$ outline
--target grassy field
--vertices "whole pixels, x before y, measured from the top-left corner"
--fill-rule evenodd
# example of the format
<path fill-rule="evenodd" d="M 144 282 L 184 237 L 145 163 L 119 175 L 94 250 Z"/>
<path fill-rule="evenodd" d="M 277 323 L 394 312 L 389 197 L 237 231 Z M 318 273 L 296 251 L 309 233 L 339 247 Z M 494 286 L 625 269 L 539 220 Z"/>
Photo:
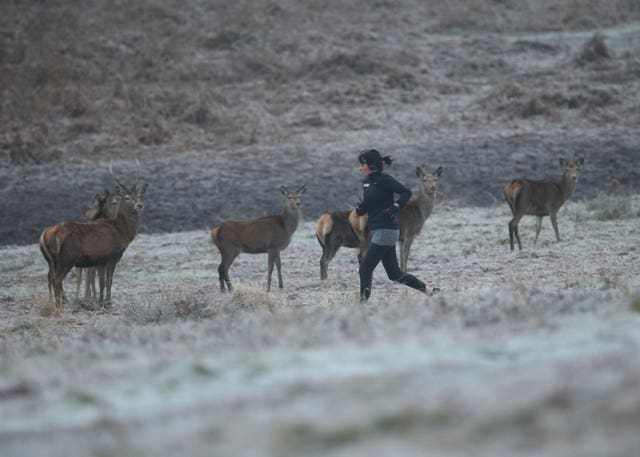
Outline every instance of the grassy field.
<path fill-rule="evenodd" d="M 430 299 L 385 279 L 382 268 L 376 272 L 372 301 L 359 305 L 355 250 L 342 249 L 331 264 L 328 281 L 319 280 L 320 248 L 315 239 L 312 221 L 303 222 L 283 256 L 285 289 L 265 293 L 266 255 L 240 255 L 229 273 L 237 289 L 231 294 L 219 293 L 216 270 L 219 259 L 205 231 L 137 236 L 117 268 L 111 311 L 88 310 L 91 304 L 77 300 L 50 316 L 46 301 L 46 267 L 36 245 L 2 247 L 0 370 L 0 445 L 3 455 L 171 455 L 178 451 L 198 455 L 424 455 L 425 448 L 439 455 L 632 455 L 638 444 L 640 365 L 636 356 L 640 343 L 640 233 L 638 196 L 623 198 L 634 214 L 602 221 L 603 202 L 568 203 L 559 218 L 564 241 L 556 243 L 547 220 L 536 248 L 532 246 L 534 218 L 525 219 L 521 225 L 525 250 L 513 253 L 507 245 L 508 207 L 475 208 L 441 204 L 416 242 L 409 263 L 411 272 L 443 288 L 442 295 Z M 74 280 L 67 281 L 67 293 L 73 296 Z"/>
<path fill-rule="evenodd" d="M 425 456 L 636 457 L 640 448 L 640 226 L 638 190 L 640 179 L 640 3 L 636 0 L 447 1 L 193 0 L 2 2 L 0 18 L 0 456 L 71 456 Z M 409 186 L 416 186 L 415 167 L 443 168 L 437 204 L 409 258 L 409 271 L 444 291 L 432 299 L 386 280 L 382 267 L 376 271 L 371 302 L 359 304 L 356 251 L 343 249 L 330 265 L 328 280 L 320 281 L 320 249 L 312 227 L 322 212 L 348 208 L 359 198 L 358 152 L 372 146 L 395 158 L 390 173 Z M 61 220 L 78 220 L 94 194 L 112 186 L 109 164 L 123 182 L 132 183 L 137 158 L 142 164 L 140 180 L 149 183 L 140 230 L 116 269 L 111 310 L 75 298 L 73 274 L 65 282 L 71 302 L 58 311 L 47 304 L 46 265 L 36 243 L 43 228 Z M 207 231 L 221 220 L 269 215 L 281 210 L 280 185 L 297 188 L 305 182 L 301 224 L 283 255 L 284 288 L 265 293 L 267 256 L 240 255 L 230 270 L 234 293 L 221 294 L 216 273 L 219 259 Z M 509 250 L 507 222 L 511 219 L 501 188 L 514 177 L 559 177 L 558 159 L 584 158 L 574 196 L 561 209 L 559 244 L 546 220 L 537 246 L 532 246 L 535 218 L 522 220 L 523 252 Z"/>

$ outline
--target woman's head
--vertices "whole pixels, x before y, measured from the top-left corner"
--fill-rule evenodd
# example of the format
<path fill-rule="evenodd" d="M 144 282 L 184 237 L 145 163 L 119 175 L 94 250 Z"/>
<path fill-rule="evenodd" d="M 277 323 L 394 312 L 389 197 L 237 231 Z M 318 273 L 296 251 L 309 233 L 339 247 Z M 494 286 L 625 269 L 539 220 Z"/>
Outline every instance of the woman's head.
<path fill-rule="evenodd" d="M 392 162 L 391 158 L 387 156 L 382 157 L 380 153 L 376 149 L 372 149 L 363 152 L 359 154 L 358 159 L 359 163 L 369 166 L 367 167 L 372 171 L 382 171 L 384 167 L 384 164 L 390 165 Z"/>

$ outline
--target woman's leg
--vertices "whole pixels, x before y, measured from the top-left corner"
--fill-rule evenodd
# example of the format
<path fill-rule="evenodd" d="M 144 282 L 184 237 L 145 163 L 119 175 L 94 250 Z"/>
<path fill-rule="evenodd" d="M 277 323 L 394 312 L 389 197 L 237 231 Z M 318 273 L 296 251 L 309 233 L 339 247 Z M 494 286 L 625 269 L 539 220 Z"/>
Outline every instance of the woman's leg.
<path fill-rule="evenodd" d="M 360 294 L 361 300 L 368 300 L 371 292 L 372 278 L 373 271 L 389 247 L 390 246 L 383 246 L 372 243 L 369 247 L 361 264 L 359 269 L 360 281 Z"/>
<path fill-rule="evenodd" d="M 388 246 L 389 250 L 385 251 L 381 259 L 386 272 L 388 276 L 392 281 L 400 283 L 421 291 L 426 293 L 426 284 L 418 279 L 414 276 L 406 272 L 402 272 L 398 264 L 395 246 Z"/>

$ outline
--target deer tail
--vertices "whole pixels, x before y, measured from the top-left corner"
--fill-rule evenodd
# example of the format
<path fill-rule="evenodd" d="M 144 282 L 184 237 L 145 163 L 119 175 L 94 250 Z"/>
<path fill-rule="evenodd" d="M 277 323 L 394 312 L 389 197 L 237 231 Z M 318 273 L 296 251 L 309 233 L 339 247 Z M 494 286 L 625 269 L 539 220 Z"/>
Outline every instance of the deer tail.
<path fill-rule="evenodd" d="M 40 249 L 48 264 L 53 266 L 55 262 L 55 256 L 59 255 L 61 251 L 63 241 L 55 227 L 50 227 L 44 230 L 41 235 L 39 241 Z"/>
<path fill-rule="evenodd" d="M 317 238 L 321 245 L 325 245 L 326 236 L 332 231 L 333 227 L 333 219 L 330 213 L 325 213 L 317 220 L 315 229 Z"/>
<path fill-rule="evenodd" d="M 212 242 L 219 248 L 220 246 L 220 242 L 218 238 L 218 232 L 220 228 L 220 226 L 217 226 L 213 228 L 210 233 L 211 233 Z"/>
<path fill-rule="evenodd" d="M 513 180 L 506 185 L 504 189 L 504 196 L 512 211 L 515 214 L 518 199 L 521 193 L 522 186 L 521 182 L 517 180 Z"/>

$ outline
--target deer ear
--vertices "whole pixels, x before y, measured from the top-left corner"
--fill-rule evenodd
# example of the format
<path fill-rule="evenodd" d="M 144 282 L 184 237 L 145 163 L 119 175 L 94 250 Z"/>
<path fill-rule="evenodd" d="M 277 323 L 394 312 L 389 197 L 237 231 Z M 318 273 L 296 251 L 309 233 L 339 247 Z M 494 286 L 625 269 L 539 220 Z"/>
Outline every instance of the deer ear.
<path fill-rule="evenodd" d="M 416 173 L 417 177 L 421 178 L 424 174 L 425 174 L 422 169 L 418 166 L 417 168 L 416 166 Z"/>
<path fill-rule="evenodd" d="M 583 158 L 579 158 L 575 163 L 576 165 L 580 166 L 584 163 L 584 159 Z"/>
<path fill-rule="evenodd" d="M 306 183 L 302 185 L 297 191 L 297 193 L 302 194 L 306 191 Z"/>
<path fill-rule="evenodd" d="M 287 188 L 284 185 L 280 187 L 281 193 L 285 195 L 287 195 L 289 192 Z"/>
<path fill-rule="evenodd" d="M 559 158 L 559 164 L 563 167 L 565 167 L 567 163 L 565 159 L 561 158 L 560 160 Z"/>
<path fill-rule="evenodd" d="M 443 170 L 442 166 L 439 166 L 434 172 L 433 174 L 437 177 L 441 177 L 439 176 L 441 175 Z"/>

